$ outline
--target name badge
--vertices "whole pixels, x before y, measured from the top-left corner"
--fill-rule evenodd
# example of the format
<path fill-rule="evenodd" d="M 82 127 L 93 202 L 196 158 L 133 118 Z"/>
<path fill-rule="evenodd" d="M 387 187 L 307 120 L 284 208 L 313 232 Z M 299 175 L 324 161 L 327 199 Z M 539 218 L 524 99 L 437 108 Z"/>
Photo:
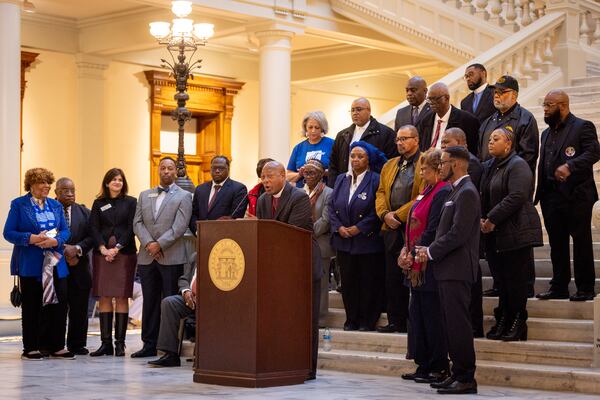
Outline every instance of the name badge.
<path fill-rule="evenodd" d="M 445 203 L 445 207 L 451 206 L 455 203 L 452 201 L 448 201 Z"/>
<path fill-rule="evenodd" d="M 150 198 L 154 198 L 158 197 L 158 193 L 151 193 L 147 196 Z"/>
<path fill-rule="evenodd" d="M 418 195 L 416 198 L 417 202 L 418 201 L 422 200 L 424 196 L 422 195 Z"/>
<path fill-rule="evenodd" d="M 113 207 L 112 206 L 111 204 L 107 204 L 103 206 L 99 209 L 103 212 Z"/>

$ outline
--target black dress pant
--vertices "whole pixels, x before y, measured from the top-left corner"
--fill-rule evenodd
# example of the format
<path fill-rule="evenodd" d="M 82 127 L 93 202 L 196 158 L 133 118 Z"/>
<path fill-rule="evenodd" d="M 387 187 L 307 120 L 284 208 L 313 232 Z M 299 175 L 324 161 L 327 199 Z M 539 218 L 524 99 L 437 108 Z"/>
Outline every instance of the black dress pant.
<path fill-rule="evenodd" d="M 141 336 L 145 347 L 156 348 L 159 333 L 161 309 L 161 302 L 164 298 L 178 293 L 179 289 L 178 285 L 178 281 L 183 272 L 183 264 L 173 265 L 162 265 L 154 260 L 150 265 L 138 265 L 138 271 L 141 281 L 143 299 L 142 332 Z"/>
<path fill-rule="evenodd" d="M 41 350 L 53 353 L 63 349 L 65 344 L 66 319 L 67 307 L 66 297 L 67 287 L 66 278 L 59 279 L 58 274 L 55 267 L 54 274 L 54 286 L 59 302 L 58 304 L 52 304 L 44 306 L 42 302 L 43 294 L 42 282 L 35 277 L 20 277 L 20 282 L 22 297 L 22 325 L 23 351 L 27 352 Z"/>
<path fill-rule="evenodd" d="M 578 291 L 585 292 L 595 292 L 595 282 L 594 258 L 592 241 L 591 222 L 593 202 L 584 200 L 568 203 L 560 193 L 547 193 L 541 201 L 541 207 L 549 239 L 553 269 L 553 277 L 550 283 L 550 290 L 562 293 L 567 293 L 569 283 L 571 279 L 569 236 L 573 241 L 573 262 L 575 282 Z"/>
<path fill-rule="evenodd" d="M 432 291 L 418 290 L 412 289 L 411 295 L 409 311 L 412 342 L 414 346 L 413 351 L 414 360 L 418 367 L 418 371 L 423 373 L 448 371 L 447 346 L 446 339 L 444 334 L 439 295 L 437 290 Z"/>
<path fill-rule="evenodd" d="M 470 382 L 474 379 L 476 358 L 475 354 L 470 314 L 469 309 L 471 293 L 471 283 L 466 281 L 438 281 L 438 290 L 441 308 L 442 320 L 449 355 L 452 362 L 452 367 L 451 376 L 460 382 Z"/>
<path fill-rule="evenodd" d="M 347 252 L 337 251 L 337 258 L 340 268 L 342 284 L 342 297 L 346 313 L 346 324 L 349 324 L 370 329 L 374 328 L 380 316 L 382 304 L 382 281 L 384 258 L 383 254 L 379 253 L 369 254 L 351 254 Z"/>
<path fill-rule="evenodd" d="M 314 376 L 316 375 L 318 357 L 319 339 L 319 317 L 320 311 L 321 289 L 321 279 L 327 279 L 326 275 L 321 277 L 321 278 L 317 280 L 313 280 L 312 285 L 312 342 L 311 365 L 311 375 Z"/>
<path fill-rule="evenodd" d="M 482 267 L 478 266 L 478 270 L 477 281 L 472 285 L 471 290 L 471 300 L 470 309 L 471 319 L 473 330 L 473 335 L 477 337 L 483 336 L 483 319 L 482 296 L 482 275 L 481 268 Z"/>
<path fill-rule="evenodd" d="M 77 350 L 86 347 L 87 342 L 88 320 L 88 302 L 91 289 L 91 286 L 83 287 L 70 275 L 66 278 L 67 282 L 67 295 L 68 315 L 67 348 L 70 350 Z"/>
<path fill-rule="evenodd" d="M 389 230 L 383 231 L 383 236 L 385 247 L 385 282 L 386 308 L 387 316 L 389 323 L 402 326 L 406 326 L 408 316 L 409 298 L 410 291 L 408 287 L 404 285 L 405 276 L 398 264 L 398 257 L 404 244 L 401 228 L 397 230 Z"/>
<path fill-rule="evenodd" d="M 496 252 L 494 240 L 489 240 L 486 251 L 488 263 L 496 268 L 498 279 L 499 301 L 496 315 L 505 314 L 511 322 L 519 312 L 521 319 L 527 319 L 527 313 L 526 309 L 528 286 L 528 277 L 529 273 L 528 264 L 530 259 L 531 247 L 527 247 L 511 251 L 501 252 Z"/>

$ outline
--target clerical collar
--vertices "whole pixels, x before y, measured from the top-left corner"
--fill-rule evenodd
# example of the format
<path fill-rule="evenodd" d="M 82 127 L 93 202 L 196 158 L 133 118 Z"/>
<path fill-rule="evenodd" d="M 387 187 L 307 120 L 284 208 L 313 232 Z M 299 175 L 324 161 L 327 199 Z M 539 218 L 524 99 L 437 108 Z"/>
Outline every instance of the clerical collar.
<path fill-rule="evenodd" d="M 280 191 L 276 194 L 273 195 L 274 198 L 278 198 L 281 197 L 282 193 L 285 188 L 285 183 L 284 185 Z"/>

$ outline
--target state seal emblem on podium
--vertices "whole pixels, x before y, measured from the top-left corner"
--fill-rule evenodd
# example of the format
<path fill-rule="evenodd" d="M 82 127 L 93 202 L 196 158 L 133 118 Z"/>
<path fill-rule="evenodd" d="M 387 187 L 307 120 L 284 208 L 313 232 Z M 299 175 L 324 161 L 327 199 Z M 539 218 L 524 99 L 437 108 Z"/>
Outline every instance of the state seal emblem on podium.
<path fill-rule="evenodd" d="M 243 278 L 245 269 L 245 260 L 243 252 L 241 248 L 237 242 L 231 239 L 226 238 L 220 240 L 212 247 L 208 261 L 209 272 L 211 280 L 216 287 L 223 291 L 230 291 L 234 289 L 239 285 Z"/>

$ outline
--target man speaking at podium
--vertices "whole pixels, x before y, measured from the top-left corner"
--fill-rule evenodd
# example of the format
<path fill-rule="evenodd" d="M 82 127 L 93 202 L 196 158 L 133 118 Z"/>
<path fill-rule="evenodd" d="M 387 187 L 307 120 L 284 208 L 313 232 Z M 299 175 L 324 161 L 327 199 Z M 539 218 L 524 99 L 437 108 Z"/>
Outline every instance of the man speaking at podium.
<path fill-rule="evenodd" d="M 257 201 L 257 219 L 272 219 L 313 232 L 313 225 L 310 201 L 305 191 L 286 182 L 286 171 L 284 166 L 275 160 L 264 165 L 261 176 L 261 180 L 266 192 Z M 313 278 L 312 285 L 312 368 L 307 380 L 316 379 L 316 373 L 318 349 L 318 323 L 320 304 L 320 281 L 322 272 L 320 265 L 320 253 L 318 244 L 313 236 L 312 241 L 312 274 Z"/>

